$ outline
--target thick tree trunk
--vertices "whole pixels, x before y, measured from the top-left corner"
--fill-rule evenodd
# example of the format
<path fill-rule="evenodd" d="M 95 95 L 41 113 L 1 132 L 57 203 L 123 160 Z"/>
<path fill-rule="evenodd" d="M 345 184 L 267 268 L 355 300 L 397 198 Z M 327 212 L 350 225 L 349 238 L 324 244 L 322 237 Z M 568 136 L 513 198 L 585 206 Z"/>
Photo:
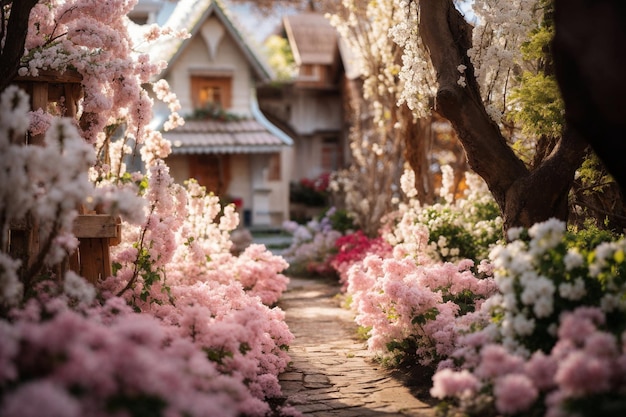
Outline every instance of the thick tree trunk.
<path fill-rule="evenodd" d="M 2 31 L 0 38 L 6 34 L 6 39 L 0 51 L 0 93 L 10 84 L 17 74 L 21 59 L 24 53 L 25 41 L 27 35 L 29 18 L 32 8 L 37 4 L 38 0 L 20 0 L 18 1 L 4 1 L 0 2 L 0 6 L 3 10 L 2 17 Z M 8 21 L 4 20 L 7 5 L 10 5 L 10 9 Z"/>
<path fill-rule="evenodd" d="M 475 79 L 473 66 L 466 52 L 471 46 L 471 27 L 453 5 L 453 0 L 420 0 L 419 30 L 422 38 L 429 51 L 439 84 L 435 106 L 436 110 L 452 123 L 466 152 L 470 167 L 485 180 L 501 210 L 506 228 L 517 226 L 529 227 L 534 223 L 554 217 L 567 220 L 567 195 L 572 183 L 575 171 L 583 160 L 586 144 L 573 133 L 565 135 L 550 156 L 531 172 L 515 154 L 507 143 L 498 126 L 488 115 L 481 99 L 479 87 Z M 457 84 L 460 74 L 457 68 L 461 64 L 465 65 L 466 87 Z"/>
<path fill-rule="evenodd" d="M 406 115 L 406 124 L 402 126 L 403 130 L 400 134 L 405 138 L 405 147 L 404 156 L 407 162 L 415 174 L 415 187 L 418 193 L 417 197 L 422 204 L 432 204 L 434 201 L 434 186 L 430 169 L 430 155 L 433 143 L 432 118 L 423 118 L 413 121 L 411 115 L 411 110 L 404 104 L 402 110 Z"/>
<path fill-rule="evenodd" d="M 626 106 L 624 102 L 626 95 L 626 80 L 623 75 L 626 64 L 626 3 L 622 0 L 555 0 L 555 37 L 553 41 L 553 52 L 556 74 L 565 104 L 565 118 L 569 126 L 579 134 L 589 143 L 618 183 L 624 196 L 626 194 L 626 169 L 624 169 L 624 157 L 626 153 Z"/>

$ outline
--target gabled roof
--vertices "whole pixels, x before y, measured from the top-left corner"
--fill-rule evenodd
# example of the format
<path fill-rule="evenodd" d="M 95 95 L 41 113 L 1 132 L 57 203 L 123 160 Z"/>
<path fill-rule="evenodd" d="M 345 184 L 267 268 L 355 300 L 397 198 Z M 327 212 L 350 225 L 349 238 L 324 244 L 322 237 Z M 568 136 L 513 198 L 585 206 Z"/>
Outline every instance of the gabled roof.
<path fill-rule="evenodd" d="M 186 48 L 193 37 L 197 36 L 203 23 L 211 16 L 215 16 L 223 25 L 249 63 L 257 79 L 263 82 L 271 80 L 273 74 L 265 62 L 250 46 L 251 40 L 247 39 L 243 30 L 239 28 L 234 17 L 231 17 L 228 11 L 220 0 L 179 0 L 174 8 L 163 8 L 161 13 L 169 13 L 167 17 L 159 16 L 159 21 L 164 22 L 161 26 L 171 28 L 176 31 L 187 30 L 192 37 L 184 40 L 178 39 L 167 39 L 151 47 L 149 52 L 154 59 L 167 61 L 170 69 Z M 169 69 L 165 69 L 162 77 L 168 73 Z"/>
<path fill-rule="evenodd" d="M 296 64 L 300 65 L 305 64 L 310 64 L 331 65 L 336 61 L 338 36 L 337 31 L 323 15 L 318 13 L 303 13 L 301 14 L 284 16 L 283 22 Z"/>

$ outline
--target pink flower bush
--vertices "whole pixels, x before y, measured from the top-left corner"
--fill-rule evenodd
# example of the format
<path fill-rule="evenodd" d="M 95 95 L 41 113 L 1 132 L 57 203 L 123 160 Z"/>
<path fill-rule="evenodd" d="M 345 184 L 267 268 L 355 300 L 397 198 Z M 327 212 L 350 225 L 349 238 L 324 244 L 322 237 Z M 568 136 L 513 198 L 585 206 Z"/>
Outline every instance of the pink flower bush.
<path fill-rule="evenodd" d="M 494 395 L 496 399 L 495 404 L 497 410 L 504 414 L 512 415 L 526 410 L 535 402 L 538 397 L 538 391 L 531 380 L 526 376 L 522 374 L 509 374 L 501 377 L 495 381 Z"/>
<path fill-rule="evenodd" d="M 111 299 L 107 304 L 80 312 L 70 310 L 59 303 L 52 305 L 29 305 L 28 314 L 18 314 L 10 327 L 2 326 L 2 339 L 20 346 L 20 352 L 3 352 L 3 361 L 11 361 L 15 372 L 12 377 L 3 378 L 0 385 L 4 386 L 3 404 L 8 409 L 14 409 L 16 415 L 34 398 L 19 406 L 19 400 L 28 392 L 38 396 L 43 395 L 39 407 L 50 404 L 53 409 L 60 404 L 78 415 L 102 416 L 139 406 L 149 409 L 153 415 L 190 415 L 207 416 L 264 415 L 268 405 L 252 395 L 243 383 L 219 371 L 189 339 L 177 337 L 175 329 L 150 315 L 133 313 L 123 302 Z M 23 385 L 16 385 L 23 377 L 27 383 Z"/>
<path fill-rule="evenodd" d="M 299 415 L 294 408 L 278 406 L 282 395 L 277 376 L 285 369 L 289 360 L 286 351 L 293 337 L 285 323 L 282 310 L 268 307 L 278 300 L 288 281 L 281 272 L 288 265 L 261 246 L 252 246 L 239 257 L 232 256 L 230 234 L 239 222 L 233 206 L 220 207 L 219 200 L 192 182 L 183 186 L 174 183 L 163 160 L 171 145 L 147 126 L 152 117 L 152 100 L 143 87 L 163 66 L 133 52 L 134 45 L 126 29 L 126 15 L 136 1 L 45 0 L 33 9 L 21 75 L 36 75 L 43 70 L 79 72 L 83 94 L 77 121 L 62 117 L 70 103 L 58 102 L 52 115 L 45 109 L 30 109 L 27 95 L 11 86 L 0 96 L 0 205 L 2 230 L 7 231 L 16 222 L 32 221 L 39 226 L 40 250 L 30 262 L 12 258 L 8 233 L 3 233 L 0 257 L 0 407 L 4 416 L 40 416 L 42 408 L 51 416 L 110 416 L 148 414 L 154 416 L 234 416 Z M 79 244 L 72 232 L 79 206 L 122 217 L 123 241 L 112 250 L 113 275 L 90 284 L 72 270 L 60 276 L 58 266 Z M 180 106 L 163 81 L 154 84 L 155 96 L 167 103 L 172 115 L 166 126 L 173 127 L 182 121 L 175 113 Z M 132 140 L 141 145 L 141 156 L 148 173 L 128 173 L 123 158 L 134 150 L 126 144 Z M 20 145 L 28 131 L 44 135 L 45 147 Z M 126 127 L 120 140 L 113 139 L 114 124 Z M 165 30 L 153 30 L 145 40 L 152 40 L 158 35 L 173 35 Z"/>
<path fill-rule="evenodd" d="M 452 354 L 458 334 L 457 318 L 462 314 L 468 313 L 474 310 L 474 306 L 460 305 L 470 293 L 472 301 L 488 296 L 496 289 L 491 278 L 476 278 L 469 270 L 460 270 L 454 264 L 444 264 L 418 265 L 410 258 L 391 258 L 383 259 L 374 255 L 370 255 L 364 259 L 362 266 L 357 264 L 349 270 L 347 292 L 352 298 L 352 307 L 356 313 L 355 322 L 369 330 L 368 347 L 373 351 L 383 355 L 396 353 L 417 355 L 419 362 L 426 365 L 434 363 Z"/>
<path fill-rule="evenodd" d="M 469 371 L 480 383 L 483 388 L 480 396 L 471 401 L 455 393 L 448 394 L 442 389 L 431 392 L 439 398 L 452 399 L 458 410 L 473 415 L 490 414 L 493 406 L 502 415 L 534 415 L 544 412 L 546 416 L 599 415 L 626 410 L 620 398 L 626 390 L 624 367 L 626 351 L 626 339 L 622 324 L 626 308 L 618 299 L 622 299 L 626 277 L 623 255 L 626 241 L 605 242 L 589 249 L 577 235 L 567 233 L 563 224 L 555 220 L 532 226 L 525 241 L 521 230 L 512 230 L 508 236 L 513 239 L 508 245 L 495 248 L 491 255 L 499 292 L 484 302 L 482 310 L 491 310 L 492 323 L 475 332 L 460 337 L 456 349 L 451 355 L 462 368 L 457 370 L 441 367 L 433 378 L 440 386 L 451 384 Z"/>
<path fill-rule="evenodd" d="M 286 288 L 288 279 L 280 273 L 288 265 L 281 257 L 273 256 L 263 245 L 251 245 L 239 257 L 232 255 L 230 233 L 238 224 L 238 215 L 230 205 L 222 209 L 217 198 L 208 194 L 192 180 L 184 188 L 173 183 L 164 164 L 156 164 L 151 167 L 144 196 L 148 200 L 146 220 L 142 225 L 128 225 L 129 238 L 117 246 L 113 254 L 118 266 L 116 274 L 105 281 L 105 288 L 112 294 L 122 294 L 137 310 L 152 314 L 175 328 L 180 337 L 188 338 L 216 364 L 219 371 L 246 385 L 252 395 L 259 400 L 279 397 L 281 392 L 277 377 L 286 367 L 289 361 L 286 350 L 293 337 L 284 322 L 284 316 L 281 310 L 268 308 L 263 302 L 274 304 Z M 255 412 L 246 409 L 246 414 L 260 415 L 255 404 Z"/>
<path fill-rule="evenodd" d="M 286 326 L 282 311 L 265 306 L 261 301 L 275 302 L 286 285 L 286 278 L 279 273 L 287 265 L 261 246 L 251 247 L 244 257 L 236 258 L 230 254 L 228 233 L 237 223 L 231 210 L 223 211 L 231 219 L 182 218 L 195 209 L 186 203 L 206 198 L 196 194 L 192 199 L 184 188 L 173 184 L 165 166 L 158 163 L 152 166 L 146 182 L 143 224 L 124 224 L 125 239 L 114 254 L 115 275 L 98 284 L 103 305 L 95 304 L 96 290 L 73 272 L 68 272 L 60 281 L 42 280 L 37 286 L 26 288 L 31 300 L 20 306 L 25 289 L 17 273 L 20 264 L 2 252 L 0 278 L 3 310 L 15 305 L 8 320 L 0 319 L 0 405 L 4 415 L 36 415 L 44 406 L 53 415 L 108 416 L 142 407 L 154 415 L 225 416 L 264 416 L 271 411 L 267 399 L 281 397 L 277 376 L 290 361 L 285 351 L 293 337 Z M 80 198 L 81 183 L 72 182 L 76 188 L 50 188 L 58 205 Z M 67 135 L 62 149 L 52 144 L 48 148 L 22 147 L 25 156 L 45 150 L 52 160 L 69 148 L 75 136 Z M 68 218 L 63 221 L 50 217 L 52 223 L 68 228 L 76 212 L 56 211 Z M 201 237 L 212 238 L 209 246 L 203 246 L 200 238 L 193 248 L 183 243 L 191 242 L 194 229 Z M 67 155 L 78 167 L 87 157 L 84 153 Z M 69 162 L 58 166 L 70 176 Z M 13 99 L 16 92 L 10 89 L 3 97 Z M 42 222 L 46 219 L 43 207 L 37 211 Z M 9 152 L 18 147 L 1 141 Z M 50 259 L 50 253 L 42 253 L 42 259 Z M 215 213 L 220 211 L 219 206 L 210 206 Z M 36 400 L 37 409 L 28 408 Z M 282 413 L 297 415 L 288 409 Z M 179 247 L 193 250 L 184 253 Z"/>
<path fill-rule="evenodd" d="M 356 314 L 356 322 L 368 331 L 368 347 L 383 357 L 389 358 L 406 355 L 415 356 L 422 365 L 434 365 L 450 356 L 455 350 L 461 336 L 471 328 L 488 320 L 480 311 L 482 303 L 497 290 L 488 264 L 482 263 L 475 268 L 473 260 L 459 258 L 460 252 L 452 250 L 442 243 L 434 250 L 427 225 L 432 227 L 437 221 L 436 212 L 443 206 L 421 207 L 417 201 L 410 199 L 408 203 L 402 205 L 380 240 L 371 245 L 355 234 L 355 244 L 347 238 L 341 238 L 349 245 L 364 249 L 356 257 L 338 256 L 334 263 L 347 278 L 347 293 L 352 300 L 352 307 Z M 468 193 L 468 201 L 457 203 L 454 225 L 458 225 L 463 212 L 471 213 L 472 204 L 479 206 L 486 203 L 484 188 L 477 186 Z M 404 193 L 408 196 L 415 195 L 411 181 L 403 180 Z M 482 232 L 475 221 L 470 227 L 469 220 L 466 228 L 477 236 Z M 481 223 L 493 229 L 497 221 L 486 219 Z M 447 256 L 454 258 L 454 263 L 440 261 Z M 367 254 L 369 249 L 377 253 Z M 490 231 L 486 235 L 496 235 Z M 464 218 L 469 219 L 468 213 Z"/>
<path fill-rule="evenodd" d="M 245 249 L 243 253 L 236 258 L 235 263 L 236 278 L 250 295 L 259 297 L 264 304 L 271 305 L 277 302 L 281 294 L 286 290 L 289 279 L 280 273 L 288 267 L 287 262 L 281 257 L 272 255 L 264 245 L 252 244 Z"/>
<path fill-rule="evenodd" d="M 604 313 L 599 309 L 582 307 L 563 315 L 558 328 L 558 339 L 552 350 L 547 355 L 540 351 L 534 352 L 530 357 L 510 352 L 502 346 L 490 344 L 482 348 L 480 364 L 469 373 L 483 387 L 493 386 L 493 394 L 496 410 L 505 415 L 532 415 L 537 408 L 545 410 L 545 415 L 558 416 L 586 410 L 585 415 L 604 415 L 603 408 L 621 407 L 618 399 L 626 387 L 624 368 L 626 357 L 624 335 L 599 330 L 604 324 Z M 437 389 L 433 388 L 430 393 L 437 398 L 455 398 L 459 406 L 466 411 L 476 408 L 476 403 L 468 403 L 467 397 L 451 389 L 441 388 L 455 385 L 459 379 L 468 379 L 468 369 L 457 371 L 443 369 L 436 373 L 433 380 Z M 572 331 L 579 321 L 585 322 L 586 337 L 581 337 Z M 479 415 L 490 412 L 483 408 L 471 415 Z M 588 313 L 600 318 L 600 322 L 593 322 Z M 545 398 L 545 402 L 540 402 L 541 398 Z"/>
<path fill-rule="evenodd" d="M 436 398 L 453 397 L 469 397 L 476 394 L 480 388 L 480 382 L 476 377 L 466 370 L 459 372 L 455 372 L 449 369 L 444 369 L 435 375 L 433 379 L 433 386 L 430 391 L 431 395 Z"/>

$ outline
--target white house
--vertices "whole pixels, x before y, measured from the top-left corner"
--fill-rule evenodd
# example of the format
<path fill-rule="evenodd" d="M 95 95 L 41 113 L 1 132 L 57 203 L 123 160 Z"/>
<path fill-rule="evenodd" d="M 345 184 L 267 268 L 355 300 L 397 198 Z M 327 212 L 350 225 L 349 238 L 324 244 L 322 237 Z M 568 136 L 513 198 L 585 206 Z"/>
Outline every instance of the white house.
<path fill-rule="evenodd" d="M 220 197 L 238 203 L 246 226 L 279 226 L 289 218 L 289 185 L 293 160 L 293 139 L 267 120 L 259 108 L 256 95 L 256 86 L 271 81 L 271 72 L 258 53 L 219 0 L 181 0 L 177 2 L 165 2 L 154 0 L 143 0 L 128 17 L 140 24 L 156 22 L 165 27 L 187 30 L 191 36 L 186 40 L 172 39 L 151 48 L 150 53 L 154 58 L 167 60 L 169 67 L 159 76 L 167 81 L 183 107 L 179 113 L 186 119 L 185 125 L 163 134 L 172 144 L 173 153 L 166 160 L 175 179 L 180 182 L 193 178 Z M 200 109 L 224 109 L 218 116 L 199 118 L 190 117 Z M 159 108 L 154 111 L 159 116 Z"/>

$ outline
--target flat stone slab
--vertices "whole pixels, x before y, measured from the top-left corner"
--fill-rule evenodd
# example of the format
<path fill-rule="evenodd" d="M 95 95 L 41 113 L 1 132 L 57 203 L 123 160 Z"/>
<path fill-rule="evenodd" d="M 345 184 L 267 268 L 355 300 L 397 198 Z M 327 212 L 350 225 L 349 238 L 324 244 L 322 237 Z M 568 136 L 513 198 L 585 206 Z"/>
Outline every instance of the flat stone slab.
<path fill-rule="evenodd" d="M 357 327 L 349 310 L 341 307 L 339 298 L 340 290 L 336 282 L 319 279 L 292 278 L 287 290 L 278 305 L 286 312 L 286 321 L 295 338 L 290 347 L 291 365 L 280 377 L 283 392 L 288 402 L 307 417 L 435 417 L 434 408 L 416 398 L 407 387 L 392 377 L 392 373 L 371 360 L 364 342 L 357 339 Z"/>

